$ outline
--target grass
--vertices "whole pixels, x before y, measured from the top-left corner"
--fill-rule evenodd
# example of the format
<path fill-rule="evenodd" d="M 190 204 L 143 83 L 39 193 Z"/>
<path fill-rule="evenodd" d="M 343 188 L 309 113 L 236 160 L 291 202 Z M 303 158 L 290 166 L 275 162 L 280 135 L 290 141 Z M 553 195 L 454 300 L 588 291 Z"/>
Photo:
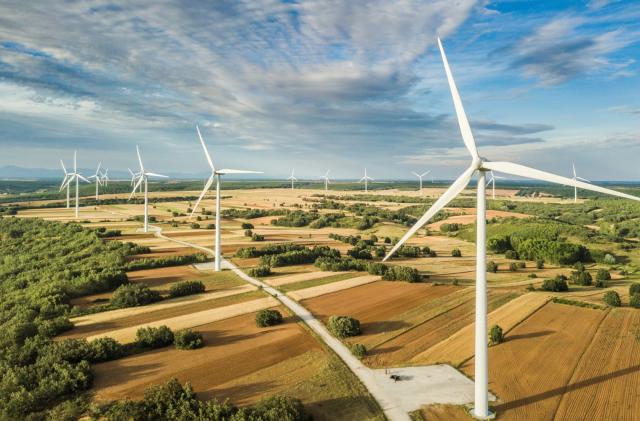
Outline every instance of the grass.
<path fill-rule="evenodd" d="M 594 304 L 581 301 L 572 300 L 558 297 L 552 298 L 552 302 L 560 304 L 571 305 L 579 307 L 595 309 L 603 310 L 607 308 L 606 307 Z"/>
<path fill-rule="evenodd" d="M 294 291 L 327 284 L 344 280 L 353 278 L 365 274 L 361 272 L 349 272 L 351 273 L 338 274 L 318 279 L 307 280 L 283 285 L 278 288 L 283 292 L 287 292 Z"/>

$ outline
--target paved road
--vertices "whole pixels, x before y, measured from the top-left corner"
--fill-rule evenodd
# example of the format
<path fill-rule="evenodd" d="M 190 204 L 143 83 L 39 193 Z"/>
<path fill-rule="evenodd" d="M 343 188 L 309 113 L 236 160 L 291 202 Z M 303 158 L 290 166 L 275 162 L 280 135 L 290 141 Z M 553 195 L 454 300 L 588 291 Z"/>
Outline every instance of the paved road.
<path fill-rule="evenodd" d="M 329 333 L 322 323 L 318 320 L 305 308 L 298 303 L 271 286 L 249 276 L 232 263 L 223 258 L 222 267 L 231 270 L 244 280 L 259 287 L 276 298 L 293 313 L 297 315 L 306 324 L 338 355 L 366 387 L 379 404 L 387 418 L 391 421 L 411 421 L 408 413 L 403 410 L 393 396 L 385 391 L 379 384 L 379 376 L 374 375 L 374 370 L 369 369 L 360 362 L 342 342 Z M 208 248 L 172 238 L 163 235 L 160 227 L 149 225 L 156 236 L 173 242 L 198 249 L 212 255 L 214 251 Z"/>

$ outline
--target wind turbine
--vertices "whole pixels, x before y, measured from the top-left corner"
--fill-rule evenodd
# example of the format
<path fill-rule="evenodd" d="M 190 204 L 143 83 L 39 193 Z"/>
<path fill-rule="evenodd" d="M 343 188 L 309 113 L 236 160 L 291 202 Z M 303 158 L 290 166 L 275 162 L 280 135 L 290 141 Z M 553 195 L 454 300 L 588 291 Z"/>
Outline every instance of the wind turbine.
<path fill-rule="evenodd" d="M 490 171 L 490 176 L 491 176 L 486 185 L 487 187 L 491 182 L 492 184 L 492 199 L 495 199 L 495 185 L 496 179 L 505 179 L 505 178 L 500 176 L 496 176 L 493 171 Z"/>
<path fill-rule="evenodd" d="M 130 195 L 128 199 L 129 201 L 135 194 L 137 189 L 144 183 L 144 233 L 148 232 L 148 177 L 157 177 L 168 178 L 168 176 L 158 174 L 151 172 L 145 171 L 141 157 L 138 145 L 136 145 L 136 150 L 139 163 L 140 167 L 140 171 L 134 174 L 136 182 Z M 129 170 L 132 174 L 134 173 L 130 170 Z"/>
<path fill-rule="evenodd" d="M 580 177 L 578 177 L 576 172 L 575 163 L 572 162 L 573 178 L 574 181 L 580 180 L 590 183 L 590 181 L 584 178 Z M 577 186 L 574 185 L 574 203 L 577 203 Z"/>
<path fill-rule="evenodd" d="M 287 178 L 287 180 L 291 180 L 291 189 L 294 190 L 294 182 L 299 180 L 294 176 L 294 173 L 295 169 L 292 169 L 292 173 L 291 173 L 290 177 Z"/>
<path fill-rule="evenodd" d="M 215 180 L 216 182 L 216 210 L 215 233 L 215 256 L 214 267 L 215 271 L 221 271 L 221 209 L 220 180 L 221 176 L 229 174 L 258 174 L 263 172 L 246 170 L 226 169 L 220 169 L 216 170 L 209 153 L 198 126 L 196 124 L 196 130 L 206 158 L 211 170 L 211 174 L 204 187 L 191 213 L 190 217 L 192 217 L 201 201 Z"/>
<path fill-rule="evenodd" d="M 330 184 L 329 178 L 328 175 L 330 170 L 328 169 L 325 174 L 325 175 L 320 178 L 324 180 L 325 187 L 325 191 L 328 191 L 328 184 Z"/>
<path fill-rule="evenodd" d="M 88 183 L 90 181 L 77 172 L 77 151 L 74 151 L 73 168 L 73 173 L 66 173 L 67 178 L 65 183 L 63 183 L 63 187 L 67 187 L 68 188 L 71 182 L 75 180 L 75 217 L 78 218 L 79 216 L 79 180 L 82 180 Z"/>
<path fill-rule="evenodd" d="M 423 177 L 430 173 L 430 170 L 421 174 L 415 173 L 417 172 L 412 172 L 412 174 L 419 178 L 419 185 L 420 195 L 422 195 L 423 181 Z"/>
<path fill-rule="evenodd" d="M 94 175 L 88 177 L 89 181 L 91 179 L 95 179 L 95 198 L 96 202 L 98 201 L 99 197 L 99 185 L 102 185 L 102 181 L 100 172 L 101 166 L 101 162 L 99 162 L 97 169 Z"/>
<path fill-rule="evenodd" d="M 101 175 L 100 179 L 104 186 L 108 186 L 109 179 L 108 174 L 108 168 L 106 168 Z"/>
<path fill-rule="evenodd" d="M 472 133 L 441 42 L 438 37 L 438 42 L 462 137 L 472 159 L 471 165 L 462 174 L 400 240 L 384 258 L 384 262 L 390 257 L 413 235 L 452 200 L 465 189 L 475 173 L 478 172 L 477 189 L 477 215 L 476 230 L 477 234 L 476 269 L 476 303 L 475 326 L 475 399 L 473 411 L 475 417 L 484 419 L 490 416 L 488 405 L 488 353 L 486 259 L 486 221 L 485 172 L 494 171 L 559 184 L 569 185 L 606 194 L 640 201 L 640 198 L 612 190 L 509 162 L 492 162 L 482 158 L 478 152 Z"/>
<path fill-rule="evenodd" d="M 368 180 L 374 181 L 375 180 L 367 175 L 367 170 L 365 167 L 364 176 L 359 180 L 359 184 L 360 183 L 364 181 L 365 191 L 366 192 L 368 192 Z"/>
<path fill-rule="evenodd" d="M 134 173 L 129 167 L 128 170 L 131 175 L 130 184 L 133 187 L 136 181 L 136 180 L 140 174 L 139 172 Z M 141 184 L 139 190 L 141 194 L 142 192 L 142 188 Z"/>
<path fill-rule="evenodd" d="M 60 160 L 60 163 L 64 173 L 64 177 L 59 190 L 60 191 L 66 186 L 66 208 L 69 209 L 70 207 L 70 187 L 68 182 L 67 184 L 67 180 L 69 176 L 69 175 L 66 170 L 66 168 L 62 160 Z"/>

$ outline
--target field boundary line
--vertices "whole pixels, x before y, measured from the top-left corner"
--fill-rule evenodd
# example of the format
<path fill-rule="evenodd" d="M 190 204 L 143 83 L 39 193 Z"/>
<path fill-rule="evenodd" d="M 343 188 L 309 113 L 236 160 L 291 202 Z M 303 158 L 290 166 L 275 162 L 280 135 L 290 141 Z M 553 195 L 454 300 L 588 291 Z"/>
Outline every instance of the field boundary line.
<path fill-rule="evenodd" d="M 550 419 L 554 420 L 556 418 L 557 412 L 562 402 L 565 398 L 566 389 L 572 382 L 576 373 L 578 368 L 583 360 L 584 357 L 587 353 L 594 345 L 597 334 L 605 320 L 608 318 L 611 313 L 610 309 L 607 308 L 604 316 L 600 320 L 588 345 L 584 348 L 577 361 L 566 384 L 563 387 L 563 391 L 562 396 L 559 400 L 553 412 L 553 415 Z"/>

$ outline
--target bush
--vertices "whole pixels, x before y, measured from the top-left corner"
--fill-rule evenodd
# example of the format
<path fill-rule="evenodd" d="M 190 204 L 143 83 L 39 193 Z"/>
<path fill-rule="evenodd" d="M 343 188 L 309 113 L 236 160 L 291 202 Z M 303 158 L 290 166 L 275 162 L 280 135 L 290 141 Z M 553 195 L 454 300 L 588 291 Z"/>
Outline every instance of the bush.
<path fill-rule="evenodd" d="M 392 241 L 390 237 L 389 238 L 388 236 L 384 238 L 384 243 L 387 244 L 391 244 Z"/>
<path fill-rule="evenodd" d="M 548 279 L 544 280 L 542 284 L 541 289 L 545 291 L 560 292 L 565 292 L 569 290 L 566 280 L 561 274 L 552 279 Z"/>
<path fill-rule="evenodd" d="M 421 281 L 421 277 L 420 273 L 417 269 L 409 267 L 403 266 L 390 266 L 383 275 L 383 279 L 389 281 L 403 281 L 412 283 Z"/>
<path fill-rule="evenodd" d="M 216 229 L 215 228 L 215 224 L 211 223 L 207 224 L 205 228 L 208 230 Z"/>
<path fill-rule="evenodd" d="M 451 253 L 451 256 L 454 257 L 462 257 L 462 254 L 460 249 L 456 248 L 454 248 Z"/>
<path fill-rule="evenodd" d="M 596 276 L 596 280 L 604 281 L 611 280 L 611 276 L 609 271 L 605 269 L 602 268 L 598 270 Z"/>
<path fill-rule="evenodd" d="M 255 319 L 257 327 L 266 327 L 276 325 L 282 323 L 283 319 L 282 315 L 279 311 L 271 309 L 265 309 L 259 311 L 256 315 Z"/>
<path fill-rule="evenodd" d="M 116 289 L 110 301 L 111 306 L 118 308 L 140 306 L 150 304 L 162 300 L 159 292 L 152 290 L 145 284 L 135 283 L 137 284 L 128 284 L 122 285 Z"/>
<path fill-rule="evenodd" d="M 367 351 L 366 347 L 362 344 L 358 343 L 356 343 L 351 346 L 351 350 L 353 355 L 360 359 L 367 355 Z"/>
<path fill-rule="evenodd" d="M 200 228 L 200 224 L 195 222 L 190 224 L 190 228 L 194 229 L 198 229 Z"/>
<path fill-rule="evenodd" d="M 489 261 L 487 264 L 487 272 L 496 273 L 498 270 L 499 266 L 493 261 Z"/>
<path fill-rule="evenodd" d="M 507 250 L 505 253 L 505 258 L 510 259 L 516 260 L 519 258 L 518 253 L 514 250 Z"/>
<path fill-rule="evenodd" d="M 616 260 L 614 256 L 608 253 L 604 256 L 603 262 L 608 265 L 612 265 L 616 264 Z"/>
<path fill-rule="evenodd" d="M 244 222 L 241 226 L 242 229 L 249 230 L 254 229 L 254 225 L 250 223 Z"/>
<path fill-rule="evenodd" d="M 260 265 L 260 266 L 253 268 L 249 269 L 248 274 L 253 277 L 263 277 L 268 276 L 272 274 L 271 267 L 267 265 Z"/>
<path fill-rule="evenodd" d="M 504 336 L 502 328 L 498 325 L 493 325 L 490 330 L 489 335 L 490 343 L 494 345 L 497 344 L 502 343 L 504 340 Z"/>
<path fill-rule="evenodd" d="M 123 356 L 123 346 L 117 341 L 108 337 L 99 338 L 89 342 L 90 354 L 90 362 L 102 362 L 117 359 Z"/>
<path fill-rule="evenodd" d="M 255 233 L 253 233 L 253 235 L 251 237 L 252 241 L 257 242 L 265 241 L 263 240 L 265 239 L 264 235 L 259 234 Z"/>
<path fill-rule="evenodd" d="M 526 262 L 522 261 L 516 263 L 518 269 L 522 269 L 526 268 Z"/>
<path fill-rule="evenodd" d="M 640 308 L 640 293 L 635 293 L 637 294 L 633 294 L 630 298 L 630 306 L 636 308 Z"/>
<path fill-rule="evenodd" d="M 537 259 L 536 262 L 536 268 L 539 269 L 543 269 L 544 267 L 544 260 L 542 259 Z"/>
<path fill-rule="evenodd" d="M 195 280 L 191 281 L 184 281 L 171 285 L 169 290 L 169 294 L 172 298 L 202 293 L 205 291 L 205 285 L 200 281 Z"/>
<path fill-rule="evenodd" d="M 253 233 L 251 229 L 248 229 L 244 231 L 244 236 L 247 237 L 252 237 Z"/>
<path fill-rule="evenodd" d="M 640 283 L 632 283 L 629 288 L 629 295 L 631 296 L 635 294 L 640 293 Z"/>
<path fill-rule="evenodd" d="M 174 342 L 177 349 L 181 349 L 186 350 L 194 349 L 202 347 L 204 343 L 202 335 L 200 332 L 193 331 L 189 329 L 183 329 L 176 332 L 174 336 Z"/>
<path fill-rule="evenodd" d="M 620 307 L 621 305 L 621 300 L 619 294 L 615 291 L 608 291 L 604 294 L 603 301 L 608 305 L 614 307 Z"/>
<path fill-rule="evenodd" d="M 576 284 L 584 286 L 588 286 L 592 285 L 592 277 L 590 273 L 583 269 L 583 270 L 572 271 L 571 278 L 573 283 Z"/>
<path fill-rule="evenodd" d="M 538 277 L 537 274 L 533 273 L 530 273 L 528 276 L 528 278 L 534 279 Z"/>
<path fill-rule="evenodd" d="M 173 333 L 169 327 L 164 325 L 157 328 L 151 327 L 147 327 L 139 328 L 136 333 L 136 341 L 140 346 L 148 348 L 157 348 L 167 346 L 173 343 L 174 339 Z"/>
<path fill-rule="evenodd" d="M 360 326 L 360 322 L 356 319 L 346 316 L 338 316 L 334 315 L 329 318 L 327 325 L 328 330 L 335 336 L 339 338 L 343 338 L 355 336 L 359 335 L 361 332 Z"/>
<path fill-rule="evenodd" d="M 599 279 L 595 282 L 594 286 L 597 288 L 604 288 L 608 287 L 608 281 Z"/>
<path fill-rule="evenodd" d="M 515 262 L 511 262 L 509 265 L 509 270 L 512 272 L 516 272 L 518 269 L 518 267 L 516 263 Z"/>

